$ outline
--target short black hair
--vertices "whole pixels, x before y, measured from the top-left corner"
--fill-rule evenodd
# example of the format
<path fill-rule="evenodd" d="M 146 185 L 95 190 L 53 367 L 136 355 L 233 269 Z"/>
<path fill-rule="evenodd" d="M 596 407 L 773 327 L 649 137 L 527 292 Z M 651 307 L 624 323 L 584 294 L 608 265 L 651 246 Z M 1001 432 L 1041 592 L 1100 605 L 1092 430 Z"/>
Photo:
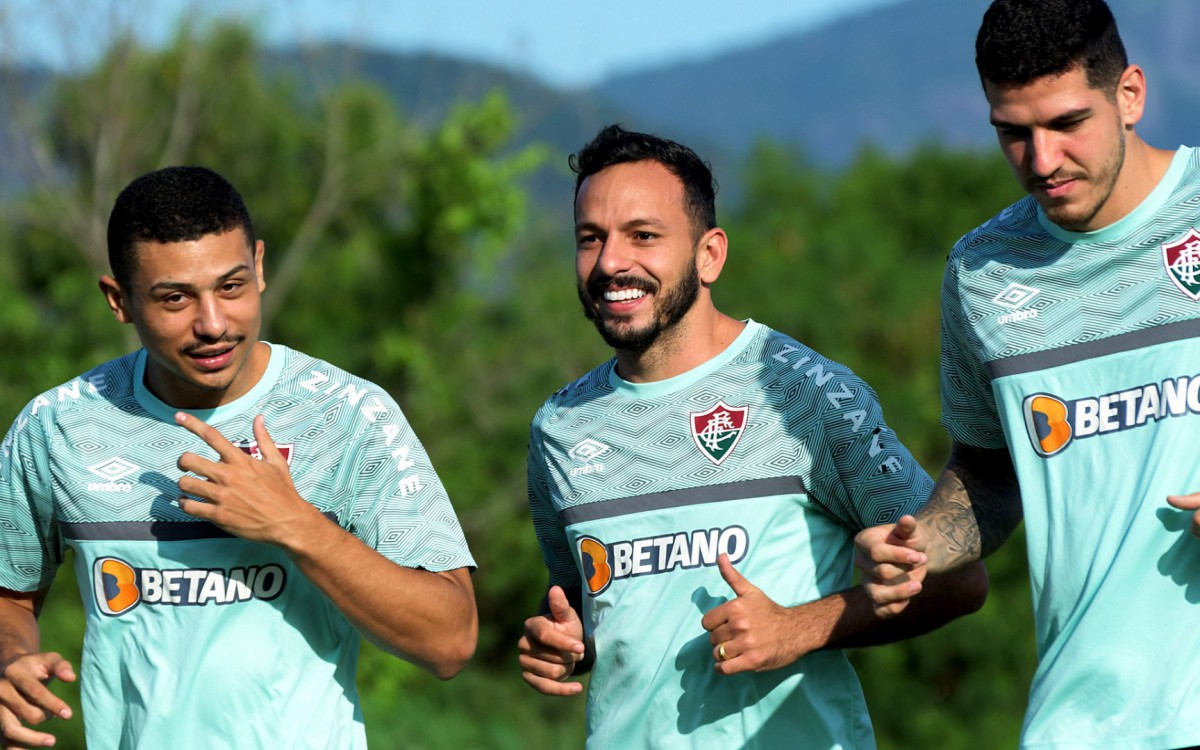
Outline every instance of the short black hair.
<path fill-rule="evenodd" d="M 128 284 L 136 263 L 136 245 L 141 242 L 171 243 L 196 240 L 211 234 L 221 234 L 241 227 L 251 248 L 255 242 L 251 218 L 238 191 L 223 177 L 211 169 L 195 166 L 175 166 L 156 170 L 133 180 L 117 197 L 108 221 L 107 236 L 109 264 L 115 278 L 121 286 Z"/>
<path fill-rule="evenodd" d="M 618 124 L 610 124 L 599 131 L 596 136 L 577 153 L 570 156 L 568 162 L 571 169 L 576 173 L 575 194 L 576 199 L 580 188 L 586 178 L 616 164 L 644 161 L 654 161 L 660 163 L 680 179 L 684 187 L 685 203 L 684 207 L 692 222 L 696 238 L 716 226 L 715 196 L 717 187 L 709 166 L 691 149 L 677 142 L 649 134 L 625 130 Z"/>
<path fill-rule="evenodd" d="M 1129 62 L 1112 13 L 1104 0 L 995 0 L 985 13 L 976 41 L 976 64 L 982 82 L 997 85 L 1024 85 L 1044 76 L 1061 74 L 1080 66 L 1085 71 L 1089 88 L 1102 90 L 1114 97 L 1116 85 Z"/>

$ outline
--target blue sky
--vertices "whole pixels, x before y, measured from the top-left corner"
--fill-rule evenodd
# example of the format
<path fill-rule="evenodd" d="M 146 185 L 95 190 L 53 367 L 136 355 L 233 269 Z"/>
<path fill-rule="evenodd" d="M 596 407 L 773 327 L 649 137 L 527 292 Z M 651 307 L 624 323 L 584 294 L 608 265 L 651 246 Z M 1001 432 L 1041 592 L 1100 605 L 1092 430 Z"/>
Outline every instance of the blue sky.
<path fill-rule="evenodd" d="M 684 60 L 699 59 L 900 0 L 612 0 L 584 4 L 567 0 L 391 0 L 123 0 L 0 0 L 0 44 L 9 55 L 62 67 L 90 62 L 102 47 L 111 28 L 134 21 L 140 37 L 153 44 L 166 40 L 182 15 L 240 17 L 252 21 L 269 44 L 337 39 L 402 51 L 433 50 L 529 72 L 550 83 L 565 87 L 589 85 L 613 74 Z"/>

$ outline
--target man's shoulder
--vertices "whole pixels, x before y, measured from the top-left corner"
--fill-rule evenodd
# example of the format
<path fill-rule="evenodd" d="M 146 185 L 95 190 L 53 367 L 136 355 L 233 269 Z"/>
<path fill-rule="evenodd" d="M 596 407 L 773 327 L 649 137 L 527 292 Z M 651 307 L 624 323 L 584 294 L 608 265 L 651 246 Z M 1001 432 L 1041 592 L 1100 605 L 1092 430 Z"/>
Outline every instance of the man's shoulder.
<path fill-rule="evenodd" d="M 1027 195 L 1002 210 L 986 221 L 965 234 L 954 245 L 948 260 L 953 264 L 1005 252 L 1010 247 L 1013 240 L 1022 238 L 1026 241 L 1038 241 L 1049 236 L 1037 220 L 1037 205 L 1034 199 Z"/>
<path fill-rule="evenodd" d="M 584 401 L 592 399 L 599 395 L 611 392 L 610 377 L 616 362 L 615 358 L 605 362 L 578 378 L 563 385 L 546 399 L 539 410 L 538 414 L 572 408 Z"/>
<path fill-rule="evenodd" d="M 841 362 L 826 356 L 792 336 L 764 326 L 765 334 L 747 349 L 747 355 L 757 361 L 758 365 L 772 376 L 769 380 L 777 383 L 783 389 L 781 393 L 786 393 L 791 386 L 802 381 L 815 380 L 823 386 L 830 378 L 839 378 L 844 376 L 855 377 L 850 367 Z"/>
<path fill-rule="evenodd" d="M 22 418 L 34 418 L 73 409 L 108 405 L 132 396 L 133 374 L 139 352 L 132 352 L 96 366 L 62 383 L 44 391 L 29 401 L 21 412 Z"/>
<path fill-rule="evenodd" d="M 284 357 L 284 364 L 279 378 L 276 382 L 276 388 L 294 392 L 301 396 L 318 403 L 330 400 L 348 400 L 357 405 L 366 397 L 381 399 L 390 404 L 395 401 L 382 386 L 346 370 L 328 361 L 283 345 L 271 344 L 272 351 Z"/>
<path fill-rule="evenodd" d="M 132 373 L 136 363 L 137 351 L 99 365 L 57 386 L 42 392 L 29 401 L 16 417 L 0 444 L 0 473 L 5 472 L 8 458 L 13 454 L 15 444 L 19 443 L 36 452 L 48 452 L 57 444 L 52 438 L 56 425 L 65 419 L 81 424 L 91 424 L 97 429 L 111 429 L 106 416 L 127 412 L 132 401 Z"/>

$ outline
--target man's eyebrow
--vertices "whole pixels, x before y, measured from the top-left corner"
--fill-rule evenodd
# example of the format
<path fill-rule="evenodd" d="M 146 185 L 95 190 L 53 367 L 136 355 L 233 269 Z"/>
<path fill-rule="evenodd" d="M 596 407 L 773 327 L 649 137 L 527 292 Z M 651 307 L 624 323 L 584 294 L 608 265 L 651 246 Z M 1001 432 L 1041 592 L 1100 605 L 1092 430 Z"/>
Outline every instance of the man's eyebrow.
<path fill-rule="evenodd" d="M 1050 120 L 1047 124 L 1052 126 L 1065 124 L 1090 116 L 1093 112 L 1092 108 L 1088 107 L 1081 107 L 1060 114 Z M 1031 126 L 1012 123 L 993 116 L 988 119 L 992 127 L 1024 128 L 1028 129 Z"/>
<path fill-rule="evenodd" d="M 666 223 L 658 219 L 651 217 L 640 217 L 628 220 L 619 225 L 618 229 L 626 231 L 645 226 L 662 228 L 666 226 Z M 602 231 L 604 228 L 597 223 L 589 221 L 580 221 L 575 226 L 576 231 Z"/>
<path fill-rule="evenodd" d="M 151 286 L 149 292 L 168 291 L 190 291 L 194 289 L 196 285 L 190 283 L 173 281 L 161 281 Z M 217 279 L 218 285 L 241 273 L 249 270 L 248 264 L 241 264 L 226 272 Z"/>

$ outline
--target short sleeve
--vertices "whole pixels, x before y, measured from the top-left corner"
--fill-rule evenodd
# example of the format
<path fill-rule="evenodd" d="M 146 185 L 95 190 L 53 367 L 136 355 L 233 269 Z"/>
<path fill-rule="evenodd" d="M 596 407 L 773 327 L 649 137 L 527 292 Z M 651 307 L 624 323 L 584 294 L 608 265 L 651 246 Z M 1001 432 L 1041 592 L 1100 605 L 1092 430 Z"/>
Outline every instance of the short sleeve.
<path fill-rule="evenodd" d="M 953 253 L 943 279 L 941 303 L 941 376 L 942 424 L 954 441 L 976 447 L 994 449 L 1004 448 L 1006 444 L 998 413 L 990 378 L 979 355 L 982 347 L 973 335 L 969 325 L 970 317 L 964 306 L 960 285 L 958 253 Z"/>
<path fill-rule="evenodd" d="M 845 368 L 838 367 L 838 381 L 827 387 L 821 423 L 823 448 L 816 453 L 810 497 L 855 531 L 871 526 L 893 522 L 903 515 L 916 512 L 927 502 L 934 482 L 884 420 L 882 409 L 874 390 L 864 381 Z"/>
<path fill-rule="evenodd" d="M 32 402 L 16 420 L 0 446 L 0 587 L 23 592 L 39 590 L 50 585 L 64 557 L 54 512 L 52 479 L 48 454 L 49 441 L 44 423 L 35 416 Z"/>
<path fill-rule="evenodd" d="M 549 575 L 549 584 L 578 589 L 581 585 L 581 577 L 572 555 L 565 531 L 558 517 L 551 495 L 551 483 L 546 475 L 547 467 L 543 455 L 541 438 L 536 417 L 531 432 L 528 454 L 527 483 L 531 520 Z"/>
<path fill-rule="evenodd" d="M 342 451 L 341 486 L 348 486 L 350 494 L 342 521 L 344 526 L 368 545 L 399 565 L 436 572 L 475 566 L 459 521 L 444 487 L 423 446 L 394 400 L 380 391 L 378 398 L 388 408 L 370 428 L 360 430 L 343 446 L 329 446 Z"/>

